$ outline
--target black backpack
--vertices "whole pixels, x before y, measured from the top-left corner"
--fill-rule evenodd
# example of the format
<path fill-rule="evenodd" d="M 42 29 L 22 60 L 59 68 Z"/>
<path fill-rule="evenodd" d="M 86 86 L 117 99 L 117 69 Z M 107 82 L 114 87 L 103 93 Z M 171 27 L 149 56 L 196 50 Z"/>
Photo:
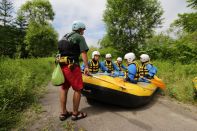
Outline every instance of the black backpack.
<path fill-rule="evenodd" d="M 61 55 L 62 56 L 68 56 L 75 60 L 78 60 L 80 55 L 80 51 L 79 42 L 75 43 L 73 43 L 70 41 L 69 40 L 70 37 L 74 34 L 76 33 L 74 31 L 73 33 L 67 34 L 58 42 L 58 48 L 59 52 Z"/>

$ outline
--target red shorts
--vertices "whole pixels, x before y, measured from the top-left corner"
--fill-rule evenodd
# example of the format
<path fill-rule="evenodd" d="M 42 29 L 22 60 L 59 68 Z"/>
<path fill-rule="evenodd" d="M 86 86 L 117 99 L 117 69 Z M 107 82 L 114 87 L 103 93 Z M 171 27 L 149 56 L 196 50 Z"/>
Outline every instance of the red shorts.
<path fill-rule="evenodd" d="M 71 71 L 68 67 L 67 65 L 65 66 L 63 66 L 61 67 L 65 78 L 65 81 L 63 85 L 62 84 L 62 89 L 68 89 L 71 85 L 73 89 L 77 91 L 81 90 L 83 87 L 82 73 L 81 72 L 80 66 L 76 65 L 75 66 L 74 70 Z"/>

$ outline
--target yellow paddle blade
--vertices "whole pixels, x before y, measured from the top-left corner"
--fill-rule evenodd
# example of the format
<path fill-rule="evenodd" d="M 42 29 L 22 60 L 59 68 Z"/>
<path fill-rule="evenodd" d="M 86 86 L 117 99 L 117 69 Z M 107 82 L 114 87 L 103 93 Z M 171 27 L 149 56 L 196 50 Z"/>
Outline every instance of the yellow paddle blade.
<path fill-rule="evenodd" d="M 163 90 L 164 90 L 166 86 L 163 82 L 163 81 L 155 79 L 151 79 L 151 81 L 150 79 L 151 83 L 155 84 L 156 86 Z"/>
<path fill-rule="evenodd" d="M 197 78 L 196 76 L 193 80 L 193 84 L 195 89 L 197 90 Z"/>
<path fill-rule="evenodd" d="M 163 81 L 161 79 L 156 76 L 154 76 L 154 79 L 158 81 Z"/>

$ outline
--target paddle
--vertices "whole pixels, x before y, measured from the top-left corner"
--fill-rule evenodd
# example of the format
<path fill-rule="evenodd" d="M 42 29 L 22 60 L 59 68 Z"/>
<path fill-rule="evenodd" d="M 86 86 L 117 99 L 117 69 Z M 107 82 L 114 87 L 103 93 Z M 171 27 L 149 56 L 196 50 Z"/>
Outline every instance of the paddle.
<path fill-rule="evenodd" d="M 91 74 L 88 74 L 88 76 L 90 76 L 103 81 L 113 84 L 122 88 L 123 89 L 127 89 L 127 87 L 121 84 L 117 83 L 118 82 L 123 83 L 119 81 L 115 82 L 112 82 L 99 77 Z M 140 86 L 142 88 L 153 91 L 153 89 L 148 88 Z"/>
<path fill-rule="evenodd" d="M 140 87 L 144 89 L 151 90 L 149 91 L 154 91 L 154 89 L 153 88 L 149 88 L 145 87 L 142 85 L 138 83 L 137 83 L 139 87 Z M 116 82 L 117 83 L 121 83 L 124 87 L 125 83 L 123 80 L 119 80 L 115 78 L 114 78 Z"/>
<path fill-rule="evenodd" d="M 156 76 L 154 76 L 154 79 L 150 79 L 144 78 L 145 79 L 148 81 L 149 81 L 153 84 L 160 88 L 160 89 L 164 90 L 166 86 L 165 85 L 161 79 L 160 79 Z"/>
<path fill-rule="evenodd" d="M 126 89 L 128 88 L 123 85 L 119 84 L 115 82 L 111 82 L 102 78 L 92 75 L 91 76 L 93 77 L 100 80 L 113 84 L 118 86 L 122 88 L 122 89 Z M 155 89 L 152 89 L 140 86 L 142 88 L 153 91 Z"/>
<path fill-rule="evenodd" d="M 120 84 L 106 80 L 97 76 L 91 74 L 87 74 L 90 76 L 103 81 L 113 84 L 122 88 L 122 89 L 126 89 L 128 88 Z"/>

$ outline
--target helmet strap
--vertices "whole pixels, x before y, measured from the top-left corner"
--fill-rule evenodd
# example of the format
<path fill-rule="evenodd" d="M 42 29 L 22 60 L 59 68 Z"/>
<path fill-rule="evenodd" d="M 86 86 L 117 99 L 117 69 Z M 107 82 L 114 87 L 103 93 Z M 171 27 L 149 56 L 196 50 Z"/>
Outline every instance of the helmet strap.
<path fill-rule="evenodd" d="M 80 29 L 79 30 L 75 30 L 73 31 L 79 34 L 81 34 L 82 30 Z"/>

